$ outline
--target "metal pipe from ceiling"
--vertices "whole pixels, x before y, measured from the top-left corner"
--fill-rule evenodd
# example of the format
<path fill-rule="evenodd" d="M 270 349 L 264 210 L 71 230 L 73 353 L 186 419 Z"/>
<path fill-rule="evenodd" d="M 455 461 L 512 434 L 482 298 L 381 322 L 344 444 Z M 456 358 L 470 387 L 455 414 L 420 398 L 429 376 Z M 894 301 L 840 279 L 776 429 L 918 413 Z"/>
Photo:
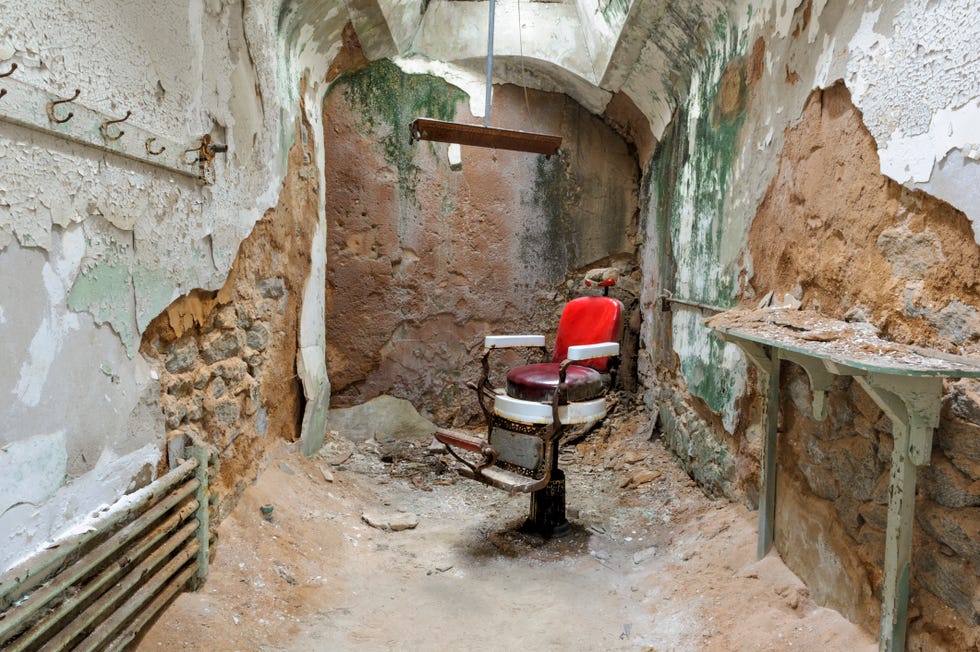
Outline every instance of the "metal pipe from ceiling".
<path fill-rule="evenodd" d="M 489 21 L 488 34 L 487 57 L 486 89 L 485 106 L 484 127 L 489 127 L 490 122 L 492 98 L 493 53 L 494 35 L 494 30 L 495 0 L 489 0 Z"/>

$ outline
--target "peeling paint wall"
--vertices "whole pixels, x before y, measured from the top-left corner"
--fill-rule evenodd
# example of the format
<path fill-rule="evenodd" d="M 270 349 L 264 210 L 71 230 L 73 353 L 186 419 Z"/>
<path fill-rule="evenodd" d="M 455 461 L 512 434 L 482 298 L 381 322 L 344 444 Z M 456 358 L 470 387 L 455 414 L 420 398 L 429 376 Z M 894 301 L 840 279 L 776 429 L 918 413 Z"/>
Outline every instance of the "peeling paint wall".
<path fill-rule="evenodd" d="M 768 288 L 780 295 L 798 285 L 804 306 L 837 317 L 861 315 L 875 323 L 889 339 L 958 352 L 975 352 L 980 346 L 978 253 L 968 218 L 941 200 L 904 188 L 881 174 L 875 144 L 842 83 L 813 93 L 804 110 L 803 120 L 788 133 L 775 177 L 752 225 L 748 246 L 756 263 L 751 283 L 757 294 Z M 784 389 L 780 498 L 790 508 L 782 509 L 776 535 L 785 559 L 796 566 L 817 599 L 835 604 L 848 616 L 871 626 L 877 617 L 876 602 L 857 598 L 880 594 L 880 559 L 883 548 L 892 435 L 890 422 L 855 383 L 839 381 L 828 396 L 827 422 L 816 422 L 810 412 L 810 389 L 800 369 L 786 364 Z M 975 382 L 949 383 L 930 465 L 920 470 L 913 599 L 930 608 L 912 630 L 921 641 L 943 632 L 944 647 L 967 649 L 977 633 L 961 638 L 977 620 L 975 570 L 978 559 L 962 536 L 979 528 L 980 485 L 976 449 L 980 442 Z M 822 514 L 805 529 L 820 536 L 796 536 L 794 522 L 802 511 Z M 952 610 L 935 608 L 940 599 Z M 831 184 L 838 192 L 825 192 Z"/>
<path fill-rule="evenodd" d="M 0 466 L 16 459 L 24 471 L 7 493 L 11 504 L 0 507 L 5 532 L 16 532 L 16 538 L 4 544 L 0 567 L 27 553 L 78 519 L 152 477 L 165 441 L 158 375 L 137 352 L 143 330 L 171 301 L 195 288 L 216 289 L 223 284 L 242 239 L 277 197 L 283 168 L 280 107 L 291 98 L 278 90 L 276 59 L 283 59 L 276 28 L 277 10 L 272 1 L 248 3 L 201 0 L 122 4 L 106 0 L 78 3 L 53 0 L 7 5 L 0 29 L 0 67 L 19 66 L 10 80 L 67 98 L 79 89 L 78 104 L 112 117 L 132 111 L 128 123 L 190 148 L 206 133 L 229 150 L 214 159 L 214 185 L 202 185 L 190 178 L 0 120 L 0 316 Z M 35 483 L 48 489 L 38 495 L 31 487 Z M 6 100 L 16 100 L 13 86 Z"/>
<path fill-rule="evenodd" d="M 216 517 L 223 518 L 233 508 L 244 487 L 255 479 L 266 452 L 281 443 L 298 440 L 306 401 L 297 371 L 302 365 L 301 322 L 306 302 L 304 291 L 311 273 L 318 199 L 309 125 L 301 125 L 289 156 L 289 165 L 277 206 L 267 212 L 242 244 L 225 285 L 215 292 L 197 290 L 171 304 L 143 333 L 141 352 L 160 378 L 160 403 L 164 414 L 169 456 L 179 456 L 189 443 L 208 445 L 220 458 L 217 476 L 211 482 Z"/>
<path fill-rule="evenodd" d="M 701 311 L 676 305 L 669 314 L 659 311 L 660 292 L 725 308 L 739 302 L 751 305 L 770 289 L 838 317 L 858 306 L 894 339 L 975 355 L 979 335 L 972 270 L 976 269 L 975 173 L 971 161 L 980 88 L 975 82 L 976 49 L 963 40 L 980 18 L 973 2 L 887 2 L 874 5 L 811 2 L 735 5 L 697 27 L 705 36 L 680 92 L 663 100 L 671 120 L 663 131 L 653 130 L 660 143 L 644 182 L 644 335 L 640 363 L 650 405 L 659 412 L 661 431 L 691 475 L 710 491 L 752 503 L 756 502 L 761 410 L 757 376 L 734 347 L 721 346 L 700 324 Z M 781 480 L 780 551 L 822 599 L 872 627 L 878 581 L 874 526 L 861 527 L 853 499 L 819 492 L 831 484 L 801 470 L 806 480 Z M 963 512 L 952 518 L 945 507 L 927 510 L 915 566 L 922 569 L 918 593 L 923 608 L 912 628 L 916 646 L 973 645 L 976 641 L 976 582 L 954 578 L 972 576 L 952 523 L 963 524 Z M 857 148 L 839 128 L 828 128 L 825 142 L 812 133 L 786 152 L 786 138 L 803 117 L 814 89 L 826 89 L 844 83 L 871 142 L 870 152 Z M 793 442 L 807 441 L 797 452 L 800 468 L 837 469 L 850 480 L 878 439 L 862 447 L 842 447 L 797 421 Z M 937 446 L 928 492 L 943 506 L 950 495 L 977 497 L 969 464 L 950 473 L 948 444 Z M 876 176 L 858 182 L 853 171 L 828 155 L 831 142 L 853 157 L 858 151 Z M 642 109 L 660 101 L 637 86 L 643 78 L 631 76 L 623 87 Z M 848 435 L 860 408 L 841 402 L 840 438 Z M 976 423 L 944 422 L 947 429 L 974 438 Z M 895 197 L 916 197 L 911 188 L 935 193 L 892 206 Z M 873 463 L 870 483 L 878 482 L 880 467 Z M 829 504 L 817 507 L 813 492 Z M 809 535 L 794 536 L 797 525 Z"/>
<path fill-rule="evenodd" d="M 361 106 L 333 107 L 362 118 L 325 124 L 321 108 L 333 82 L 346 88 L 365 58 L 395 57 L 403 72 L 430 72 L 468 91 L 473 117 L 479 114 L 488 3 L 402 0 L 169 0 L 147 3 L 41 1 L 11 5 L 0 26 L 0 69 L 17 62 L 16 81 L 65 97 L 80 89 L 80 104 L 114 117 L 132 110 L 130 123 L 188 146 L 206 133 L 230 148 L 216 159 L 211 186 L 0 120 L 0 395 L 0 465 L 18 469 L 0 512 L 0 524 L 16 533 L 0 564 L 27 553 L 74 519 L 141 481 L 158 461 L 166 427 L 159 396 L 172 385 L 137 352 L 148 325 L 183 295 L 217 292 L 226 282 L 242 243 L 266 211 L 277 204 L 298 122 L 308 124 L 302 167 L 310 188 L 309 274 L 290 296 L 303 295 L 296 330 L 296 369 L 305 402 L 300 429 L 308 453 L 322 436 L 330 397 L 324 312 L 347 288 L 341 283 L 327 296 L 327 256 L 364 245 L 368 237 L 339 242 L 327 227 L 340 208 L 327 193 L 332 128 L 351 129 L 351 144 L 380 145 L 379 203 L 397 207 L 395 243 L 384 256 L 388 274 L 407 280 L 425 241 L 417 210 L 433 197 L 449 198 L 435 210 L 439 246 L 466 229 L 450 220 L 468 193 L 443 176 L 431 195 L 418 192 L 419 171 L 442 163 L 443 150 L 421 145 L 422 166 L 392 136 L 405 122 Z M 752 235 L 766 207 L 787 200 L 794 211 L 814 196 L 797 189 L 802 159 L 781 167 L 786 143 L 814 92 L 843 83 L 872 142 L 876 188 L 887 185 L 892 196 L 919 190 L 941 205 L 921 221 L 910 207 L 873 242 L 897 282 L 880 285 L 889 309 L 874 316 L 895 338 L 975 352 L 978 320 L 968 244 L 980 242 L 980 86 L 980 58 L 973 42 L 980 20 L 974 0 L 886 0 L 870 4 L 811 0 L 654 3 L 611 0 L 521 4 L 508 0 L 498 4 L 495 80 L 510 109 L 523 104 L 502 82 L 566 94 L 579 104 L 569 124 L 591 123 L 584 111 L 601 115 L 634 142 L 645 174 L 639 189 L 643 330 L 640 367 L 649 404 L 660 412 L 660 428 L 688 470 L 709 491 L 752 502 L 757 481 L 760 403 L 754 392 L 758 380 L 737 351 L 714 341 L 687 307 L 664 316 L 657 308 L 661 291 L 725 307 L 775 288 L 828 310 L 842 306 L 840 292 L 822 287 L 831 273 L 776 261 L 781 277 L 754 240 L 779 241 L 779 231 Z M 596 211 L 580 224 L 541 221 L 539 231 L 508 233 L 531 276 L 551 282 L 549 293 L 520 295 L 545 316 L 565 291 L 564 274 L 581 264 L 633 251 L 595 232 Z M 940 579 L 925 590 L 960 615 L 950 625 L 963 642 L 975 626 L 956 604 L 969 591 L 951 580 L 973 559 L 953 533 L 956 518 L 933 510 L 922 528 L 955 552 L 947 562 L 925 547 L 915 562 Z M 563 159 L 523 171 L 557 192 L 504 197 L 500 203 L 537 214 L 588 195 Z M 939 437 L 943 457 L 970 479 L 977 422 L 967 400 L 949 400 L 959 408 L 955 437 Z M 430 333 L 413 322 L 390 337 L 389 358 L 399 365 L 415 354 L 395 341 Z M 465 304 L 482 281 L 447 273 L 457 263 L 448 256 L 438 278 L 464 289 L 454 296 Z M 361 58 L 343 59 L 344 29 L 350 21 L 364 47 Z M 933 603 L 916 633 L 927 647 L 941 626 Z M 812 230 L 843 218 L 823 207 L 801 217 Z M 956 259 L 965 261 L 949 270 L 958 290 L 946 292 L 930 274 Z M 430 332 L 464 329 L 450 317 L 458 306 L 446 304 Z M 930 485 L 935 496 L 965 480 L 950 472 Z M 495 124 L 522 127 L 521 112 L 503 108 Z M 935 223 L 962 210 L 954 240 Z M 499 177 L 504 157 L 475 165 L 465 166 Z M 810 505 L 805 483 L 795 483 L 796 505 Z M 632 220 L 632 204 L 628 201 L 615 207 L 616 219 Z M 872 246 L 830 231 L 829 243 Z M 977 388 L 961 386 L 949 394 L 972 397 Z M 804 543 L 787 541 L 787 557 Z"/>

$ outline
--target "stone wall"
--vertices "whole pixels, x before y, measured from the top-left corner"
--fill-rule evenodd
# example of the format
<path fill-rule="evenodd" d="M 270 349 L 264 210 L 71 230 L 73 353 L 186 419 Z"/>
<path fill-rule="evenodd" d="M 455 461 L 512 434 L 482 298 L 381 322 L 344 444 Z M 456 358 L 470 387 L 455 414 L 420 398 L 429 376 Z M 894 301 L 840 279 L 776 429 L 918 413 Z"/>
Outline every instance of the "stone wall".
<path fill-rule="evenodd" d="M 162 390 L 160 402 L 166 421 L 167 437 L 171 454 L 179 454 L 184 441 L 202 441 L 221 456 L 216 486 L 220 518 L 233 508 L 242 490 L 254 479 L 265 452 L 278 442 L 297 440 L 305 402 L 303 389 L 297 376 L 297 357 L 302 291 L 310 270 L 310 249 L 317 216 L 316 176 L 311 163 L 312 146 L 306 125 L 301 126 L 289 155 L 289 167 L 277 207 L 269 210 L 243 243 L 224 287 L 214 292 L 196 290 L 174 302 L 152 322 L 142 338 L 141 353 L 154 362 Z"/>
<path fill-rule="evenodd" d="M 980 251 L 965 215 L 920 191 L 909 190 L 881 175 L 873 141 L 843 84 L 813 94 L 798 125 L 788 133 L 776 176 L 752 226 L 749 243 L 755 271 L 751 284 L 758 296 L 772 289 L 776 295 L 797 294 L 805 309 L 815 309 L 835 318 L 868 319 L 891 340 L 975 356 L 980 348 L 980 324 L 975 306 L 980 305 Z M 781 484 L 777 538 L 793 545 L 777 545 L 815 594 L 872 628 L 877 622 L 892 442 L 890 422 L 856 383 L 841 379 L 829 394 L 826 422 L 814 421 L 809 409 L 810 393 L 805 374 L 786 362 L 779 467 L 788 477 Z M 973 541 L 980 533 L 980 412 L 975 381 L 948 383 L 930 466 L 920 468 L 913 578 L 913 604 L 923 605 L 921 614 L 913 612 L 912 637 L 919 643 L 964 649 L 980 641 L 980 556 Z M 795 537 L 798 513 L 821 513 L 826 522 L 812 522 L 813 537 Z M 953 611 L 938 608 L 937 599 Z"/>
<path fill-rule="evenodd" d="M 768 290 L 801 298 L 805 306 L 835 316 L 870 320 L 891 339 L 973 355 L 978 349 L 977 203 L 970 200 L 977 166 L 959 166 L 960 155 L 973 156 L 975 137 L 960 115 L 980 112 L 975 93 L 965 102 L 961 83 L 977 64 L 958 27 L 980 20 L 964 0 L 932 3 L 909 0 L 882 3 L 879 7 L 811 2 L 785 3 L 701 27 L 712 32 L 665 132 L 653 131 L 659 143 L 641 187 L 643 292 L 640 371 L 648 405 L 657 413 L 655 430 L 706 492 L 757 505 L 762 410 L 758 374 L 735 347 L 723 345 L 701 322 L 708 311 L 676 305 L 668 313 L 660 310 L 661 293 L 722 308 L 756 304 Z M 808 391 L 791 365 L 785 365 L 783 419 L 776 547 L 819 599 L 876 631 L 879 606 L 882 500 L 890 452 L 890 425 L 856 387 L 843 382 L 834 388 L 829 425 L 811 421 L 805 408 Z M 957 648 L 977 644 L 976 577 L 969 540 L 978 534 L 972 512 L 979 488 L 972 455 L 978 427 L 971 401 L 976 389 L 968 383 L 948 386 L 931 467 L 921 470 L 910 639 L 913 649 Z M 940 70 L 938 60 L 959 62 Z"/>
<path fill-rule="evenodd" d="M 627 272 L 624 285 L 616 290 L 628 305 L 638 292 L 638 271 L 635 266 L 638 164 L 627 143 L 608 126 L 565 96 L 505 86 L 494 89 L 493 125 L 559 134 L 564 138 L 561 154 L 550 158 L 526 153 L 462 147 L 462 171 L 449 170 L 446 143 L 408 142 L 408 123 L 419 116 L 477 122 L 465 109 L 465 94 L 435 77 L 405 74 L 390 62 L 379 62 L 339 77 L 324 102 L 328 231 L 328 365 L 334 407 L 353 405 L 385 393 L 407 399 L 438 424 L 466 423 L 479 412 L 464 383 L 477 379 L 483 335 L 532 332 L 553 334 L 561 304 L 569 297 L 585 293 L 580 274 L 590 267 L 616 263 Z"/>

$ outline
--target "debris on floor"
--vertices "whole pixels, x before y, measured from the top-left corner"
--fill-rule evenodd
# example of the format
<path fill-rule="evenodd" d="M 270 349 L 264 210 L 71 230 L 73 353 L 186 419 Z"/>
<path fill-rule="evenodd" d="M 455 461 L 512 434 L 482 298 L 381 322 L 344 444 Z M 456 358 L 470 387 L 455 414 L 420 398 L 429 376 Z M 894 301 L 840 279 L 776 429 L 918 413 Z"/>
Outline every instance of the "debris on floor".
<path fill-rule="evenodd" d="M 527 495 L 514 496 L 456 476 L 451 458 L 430 445 L 430 438 L 353 442 L 330 432 L 323 450 L 309 460 L 293 454 L 285 444 L 219 529 L 218 552 L 205 585 L 198 593 L 182 593 L 140 644 L 139 650 L 428 650 L 457 649 L 463 637 L 469 650 L 533 648 L 541 650 L 874 650 L 873 638 L 835 612 L 815 605 L 805 587 L 774 553 L 759 562 L 755 558 L 756 514 L 739 505 L 707 499 L 657 441 L 650 441 L 651 425 L 642 412 L 625 401 L 601 426 L 566 445 L 560 455 L 566 473 L 569 534 L 548 540 L 519 531 L 528 507 Z M 275 504 L 274 521 L 263 521 L 259 507 Z"/>

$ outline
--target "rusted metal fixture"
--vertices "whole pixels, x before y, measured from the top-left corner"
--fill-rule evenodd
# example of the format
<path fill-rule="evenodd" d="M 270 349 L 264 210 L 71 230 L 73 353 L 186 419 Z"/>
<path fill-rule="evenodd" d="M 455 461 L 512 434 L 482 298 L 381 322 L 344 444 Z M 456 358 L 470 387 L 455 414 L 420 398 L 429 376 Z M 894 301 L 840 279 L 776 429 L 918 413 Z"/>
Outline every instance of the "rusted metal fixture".
<path fill-rule="evenodd" d="M 154 136 L 146 139 L 145 144 L 146 153 L 152 156 L 157 156 L 161 154 L 166 150 L 166 146 L 161 146 L 154 150 L 153 143 L 157 140 Z"/>
<path fill-rule="evenodd" d="M 103 121 L 100 126 L 100 131 L 104 139 L 108 141 L 117 141 L 126 133 L 118 127 L 115 129 L 116 133 L 111 133 L 109 129 L 111 126 L 123 123 L 131 117 L 132 113 L 131 111 L 127 110 L 126 115 L 122 118 Z"/>
<path fill-rule="evenodd" d="M 4 73 L 0 73 L 0 78 L 10 77 L 13 73 L 18 67 L 17 63 L 12 63 L 10 69 Z M 9 92 L 5 89 L 0 89 L 0 98 L 2 98 Z"/>
<path fill-rule="evenodd" d="M 410 124 L 410 136 L 412 141 L 425 140 L 452 143 L 471 146 L 529 152 L 550 156 L 558 153 L 562 141 L 561 137 L 543 134 L 496 128 L 484 126 L 443 121 L 426 118 L 418 118 Z"/>
<path fill-rule="evenodd" d="M 86 546 L 103 533 L 110 530 L 122 522 L 142 512 L 164 498 L 196 468 L 197 460 L 190 459 L 174 469 L 158 480 L 130 496 L 131 506 L 127 509 L 112 513 L 106 518 L 93 524 L 93 529 L 62 541 L 57 545 L 5 572 L 0 578 L 0 611 L 3 611 L 50 575 L 72 555 Z"/>
<path fill-rule="evenodd" d="M 70 97 L 60 97 L 10 75 L 18 67 L 10 63 L 10 69 L 0 75 L 3 87 L 0 91 L 0 121 L 100 151 L 115 157 L 120 157 L 185 177 L 198 178 L 198 170 L 191 171 L 181 160 L 181 153 L 188 145 L 154 134 L 131 122 L 126 123 L 124 137 L 118 116 L 108 115 L 79 103 L 81 89 L 76 89 Z"/>
<path fill-rule="evenodd" d="M 672 312 L 671 304 L 677 304 L 700 309 L 701 310 L 718 313 L 724 312 L 729 309 L 683 299 L 675 298 L 670 291 L 664 290 L 661 296 L 661 312 Z"/>
<path fill-rule="evenodd" d="M 118 649 L 134 639 L 177 592 L 189 586 L 199 586 L 207 570 L 213 539 L 208 526 L 209 482 L 217 460 L 202 446 L 187 447 L 190 458 L 131 498 L 131 505 L 98 523 L 93 530 L 51 548 L 0 577 L 0 648 L 14 652 L 30 650 L 95 650 Z"/>
<path fill-rule="evenodd" d="M 64 118 L 59 118 L 56 113 L 55 108 L 59 105 L 73 102 L 80 96 L 81 90 L 77 88 L 72 96 L 73 97 L 50 101 L 46 106 L 47 114 L 51 122 L 58 124 L 62 124 L 66 123 L 74 117 L 74 112 L 69 111 Z"/>
<path fill-rule="evenodd" d="M 494 23 L 495 0 L 489 1 L 485 108 L 483 126 L 419 118 L 410 124 L 410 138 L 412 142 L 423 140 L 452 143 L 471 146 L 529 152 L 549 156 L 557 154 L 562 141 L 561 137 L 543 134 L 495 128 L 490 127 L 492 93 Z"/>
<path fill-rule="evenodd" d="M 213 143 L 210 134 L 205 134 L 200 140 L 197 146 L 184 150 L 183 162 L 189 166 L 198 165 L 198 179 L 202 184 L 211 185 L 215 182 L 213 162 L 216 153 L 224 153 L 228 151 L 228 146 L 224 144 Z M 189 158 L 187 154 L 193 154 Z"/>

